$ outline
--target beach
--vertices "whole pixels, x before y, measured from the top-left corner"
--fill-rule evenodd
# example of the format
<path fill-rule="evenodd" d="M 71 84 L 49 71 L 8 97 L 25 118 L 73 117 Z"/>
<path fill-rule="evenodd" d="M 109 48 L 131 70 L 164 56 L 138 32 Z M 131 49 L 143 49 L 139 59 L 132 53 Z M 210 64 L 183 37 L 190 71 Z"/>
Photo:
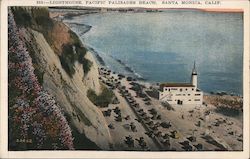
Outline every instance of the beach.
<path fill-rule="evenodd" d="M 113 103 L 104 108 L 99 108 L 103 113 L 113 141 L 110 145 L 110 150 L 129 150 L 152 151 L 205 151 L 210 151 L 217 150 L 221 151 L 238 150 L 242 150 L 243 139 L 242 128 L 243 130 L 242 114 L 234 116 L 229 116 L 218 111 L 218 109 L 226 99 L 231 100 L 230 108 L 242 111 L 242 97 L 238 96 L 222 95 L 214 95 L 206 93 L 203 104 L 198 106 L 190 105 L 165 105 L 154 96 L 159 87 L 156 83 L 152 83 L 138 76 L 127 76 L 108 68 L 105 62 L 95 49 L 85 45 L 95 58 L 96 62 L 99 66 L 97 76 L 100 82 L 114 92 L 117 99 L 117 103 Z M 113 58 L 132 74 L 136 73 L 121 60 Z M 79 37 L 91 29 L 89 29 L 82 34 L 77 33 Z M 237 101 L 235 103 L 231 101 Z"/>
<path fill-rule="evenodd" d="M 119 144 L 114 144 L 121 149 L 126 149 L 126 144 L 124 143 L 125 137 L 130 135 L 134 140 L 142 136 L 147 143 L 147 150 L 154 150 L 157 146 L 157 150 L 174 150 L 179 151 L 188 149 L 187 146 L 180 144 L 187 141 L 188 141 L 191 150 L 199 150 L 199 146 L 202 145 L 202 150 L 242 150 L 242 124 L 241 120 L 228 116 L 216 112 L 216 107 L 210 104 L 197 106 L 187 105 L 180 106 L 178 105 L 172 105 L 170 110 L 166 107 L 157 99 L 150 97 L 144 90 L 150 91 L 151 89 L 136 81 L 128 81 L 126 77 L 120 80 L 118 75 L 108 70 L 105 73 L 105 68 L 101 67 L 100 72 L 100 78 L 101 82 L 107 84 L 107 86 L 112 88 L 120 103 L 118 104 L 112 104 L 107 108 L 103 108 L 103 112 L 109 109 L 113 110 L 118 106 L 121 111 L 122 121 L 118 122 L 114 119 L 116 115 L 112 112 L 110 116 L 106 117 L 106 121 L 114 127 L 111 131 L 112 135 Z M 145 97 L 139 97 L 135 90 L 130 89 L 135 85 L 135 83 L 142 86 Z M 122 125 L 128 125 L 133 122 L 138 131 L 134 132 L 129 129 L 125 131 Z M 160 117 L 160 119 L 151 114 L 154 109 Z M 172 125 L 167 128 L 162 127 L 163 123 L 169 123 L 165 125 Z M 150 134 L 152 133 L 154 137 L 149 137 L 144 134 Z M 129 120 L 123 119 L 127 116 L 130 116 Z M 192 137 L 195 137 L 195 141 L 190 141 Z M 168 141 L 169 146 L 163 144 Z M 157 141 L 153 141 L 156 137 Z M 172 134 L 176 131 L 175 135 Z M 111 82 L 113 81 L 119 81 L 117 82 Z M 207 115 L 208 111 L 210 115 Z M 141 150 L 145 150 L 142 147 Z"/>

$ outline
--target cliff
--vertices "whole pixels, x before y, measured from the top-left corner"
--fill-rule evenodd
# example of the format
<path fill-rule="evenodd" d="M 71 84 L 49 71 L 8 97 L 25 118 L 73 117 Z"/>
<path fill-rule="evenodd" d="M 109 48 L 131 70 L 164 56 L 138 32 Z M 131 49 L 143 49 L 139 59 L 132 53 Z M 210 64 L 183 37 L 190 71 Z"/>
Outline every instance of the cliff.
<path fill-rule="evenodd" d="M 93 59 L 91 54 L 89 52 L 86 54 L 93 63 L 93 66 L 87 76 L 83 78 L 84 74 L 83 73 L 82 68 L 79 63 L 76 63 L 76 73 L 74 74 L 72 79 L 69 77 L 62 67 L 59 59 L 53 51 L 49 46 L 43 36 L 39 33 L 35 31 L 32 31 L 36 42 L 41 50 L 40 54 L 38 57 L 41 62 L 41 67 L 45 68 L 43 87 L 56 97 L 57 101 L 65 110 L 71 117 L 72 122 L 75 124 L 79 131 L 85 134 L 89 138 L 102 148 L 107 149 L 110 136 L 107 125 L 103 116 L 100 110 L 96 106 L 91 103 L 87 97 L 86 91 L 91 87 L 99 92 L 100 86 L 97 75 L 96 65 Z"/>
<path fill-rule="evenodd" d="M 48 32 L 47 37 L 44 37 L 44 32 L 40 30 L 38 26 L 27 27 L 21 30 L 25 42 L 31 55 L 36 74 L 43 88 L 55 97 L 55 100 L 65 114 L 69 124 L 73 132 L 73 137 L 78 139 L 74 142 L 79 142 L 80 139 L 87 138 L 81 142 L 87 142 L 93 144 L 92 148 L 96 149 L 95 143 L 100 149 L 109 149 L 109 143 L 112 143 L 109 130 L 101 111 L 87 98 L 87 90 L 91 89 L 98 93 L 101 92 L 101 86 L 98 77 L 98 67 L 91 53 L 87 51 L 84 53 L 78 55 L 77 51 L 72 50 L 78 57 L 82 55 L 84 57 L 79 57 L 84 61 L 74 59 L 72 62 L 71 66 L 74 71 L 71 75 L 63 68 L 62 57 L 63 51 L 65 51 L 64 46 L 70 45 L 72 48 L 79 49 L 85 49 L 80 46 L 79 41 L 74 35 L 72 38 L 72 33 L 67 26 L 60 22 L 53 22 L 54 24 Z M 89 62 L 91 65 L 86 72 L 84 60 Z M 75 149 L 80 149 L 85 146 L 79 146 Z M 80 145 L 87 145 L 84 143 L 77 143 Z M 74 136 L 75 133 L 78 136 Z M 76 41 L 79 43 L 74 43 Z"/>

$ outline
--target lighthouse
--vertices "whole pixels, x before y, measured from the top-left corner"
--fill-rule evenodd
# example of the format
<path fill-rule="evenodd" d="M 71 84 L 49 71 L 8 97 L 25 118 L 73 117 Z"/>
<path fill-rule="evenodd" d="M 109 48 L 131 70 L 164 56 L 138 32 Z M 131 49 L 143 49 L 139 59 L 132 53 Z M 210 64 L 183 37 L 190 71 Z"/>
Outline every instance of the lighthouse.
<path fill-rule="evenodd" d="M 195 62 L 194 60 L 194 65 L 192 70 L 191 79 L 191 83 L 195 88 L 196 89 L 197 89 L 197 85 L 198 81 L 197 78 L 197 74 Z"/>
<path fill-rule="evenodd" d="M 195 63 L 194 61 L 194 64 L 191 75 L 191 79 L 190 82 L 186 83 L 168 83 L 168 82 L 160 84 L 159 95 L 159 100 L 168 102 L 169 104 L 178 105 L 202 105 L 203 101 L 203 92 L 199 89 L 197 83 L 198 85 L 197 73 Z"/>

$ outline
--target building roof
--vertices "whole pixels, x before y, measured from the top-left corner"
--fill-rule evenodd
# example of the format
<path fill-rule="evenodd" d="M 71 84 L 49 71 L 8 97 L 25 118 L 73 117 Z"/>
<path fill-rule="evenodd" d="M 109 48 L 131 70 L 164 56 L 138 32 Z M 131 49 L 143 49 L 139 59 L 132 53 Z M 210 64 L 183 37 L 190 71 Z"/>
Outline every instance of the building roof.
<path fill-rule="evenodd" d="M 167 87 L 196 87 L 192 84 L 190 83 L 162 83 L 161 85 L 160 83 L 160 88 Z"/>

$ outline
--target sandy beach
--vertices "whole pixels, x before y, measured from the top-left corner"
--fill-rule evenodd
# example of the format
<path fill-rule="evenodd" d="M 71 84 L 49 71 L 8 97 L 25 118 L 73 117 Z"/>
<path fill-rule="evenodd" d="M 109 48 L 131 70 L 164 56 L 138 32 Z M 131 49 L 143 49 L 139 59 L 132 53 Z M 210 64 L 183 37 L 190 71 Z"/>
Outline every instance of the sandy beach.
<path fill-rule="evenodd" d="M 101 66 L 99 70 L 100 81 L 115 92 L 115 94 L 119 101 L 119 104 L 112 104 L 107 108 L 103 108 L 102 111 L 106 111 L 110 108 L 112 113 L 106 117 L 107 124 L 112 124 L 111 135 L 114 142 L 115 149 L 122 150 L 120 149 L 131 150 L 125 142 L 126 136 L 132 136 L 135 142 L 139 137 L 143 137 L 147 145 L 147 149 L 139 147 L 136 143 L 132 150 L 170 150 L 181 151 L 185 150 L 189 151 L 194 150 L 204 150 L 209 151 L 218 150 L 222 151 L 229 150 L 242 150 L 242 130 L 243 126 L 241 120 L 228 116 L 216 112 L 216 106 L 207 103 L 211 103 L 211 99 L 205 98 L 205 104 L 197 106 L 189 105 L 172 105 L 170 110 L 162 104 L 159 100 L 149 96 L 145 91 L 151 91 L 149 82 L 144 85 L 143 82 L 131 81 L 126 77 L 121 79 L 117 74 Z M 114 119 L 116 115 L 113 111 L 115 107 L 119 108 L 121 112 L 122 121 L 118 122 Z M 131 89 L 137 83 L 142 89 L 142 94 L 146 94 L 144 98 L 138 96 L 138 92 Z M 134 132 L 129 129 L 130 122 L 135 124 L 137 131 Z M 161 118 L 155 118 L 151 111 L 154 110 Z M 124 118 L 129 115 L 129 120 Z M 168 123 L 165 128 L 163 123 Z M 136 108 L 133 103 L 137 104 Z M 152 134 L 152 136 L 145 134 Z"/>

